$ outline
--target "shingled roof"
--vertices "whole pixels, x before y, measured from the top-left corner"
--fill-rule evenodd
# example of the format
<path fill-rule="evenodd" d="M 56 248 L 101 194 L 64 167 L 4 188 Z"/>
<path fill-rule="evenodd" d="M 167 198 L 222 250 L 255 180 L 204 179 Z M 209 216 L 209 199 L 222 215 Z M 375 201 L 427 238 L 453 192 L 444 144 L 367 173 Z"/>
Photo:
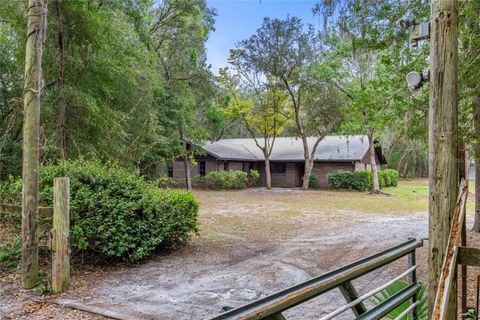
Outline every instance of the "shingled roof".
<path fill-rule="evenodd" d="M 368 138 L 365 136 L 353 135 L 355 136 L 327 136 L 320 142 L 316 151 L 315 156 L 315 161 L 361 161 L 367 152 L 369 147 Z M 223 139 L 213 142 L 206 143 L 203 148 L 207 153 L 221 160 L 259 161 L 264 160 L 263 152 L 259 149 L 252 138 L 243 138 L 239 139 Z M 275 141 L 270 159 L 272 161 L 303 161 L 304 157 L 302 140 L 295 137 L 277 137 Z M 308 146 L 312 148 L 316 138 L 314 137 L 308 137 Z M 259 143 L 263 143 L 263 138 L 258 138 Z"/>

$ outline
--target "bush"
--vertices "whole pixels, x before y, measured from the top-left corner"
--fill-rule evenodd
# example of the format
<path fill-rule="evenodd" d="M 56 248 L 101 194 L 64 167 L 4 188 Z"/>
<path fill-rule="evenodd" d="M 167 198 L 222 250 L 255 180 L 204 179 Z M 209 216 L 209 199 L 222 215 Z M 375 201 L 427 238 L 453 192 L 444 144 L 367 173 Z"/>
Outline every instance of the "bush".
<path fill-rule="evenodd" d="M 397 171 L 393 169 L 385 169 L 378 172 L 379 182 L 381 188 L 388 187 L 393 187 L 398 185 L 398 179 L 399 175 Z"/>
<path fill-rule="evenodd" d="M 371 171 L 367 170 L 359 170 L 353 172 L 352 183 L 352 188 L 350 189 L 355 189 L 361 191 L 368 191 L 372 189 L 372 176 Z"/>
<path fill-rule="evenodd" d="M 385 176 L 382 171 L 378 171 L 378 175 L 379 185 L 380 188 L 383 188 L 387 186 L 389 181 L 388 182 L 388 177 Z"/>
<path fill-rule="evenodd" d="M 319 180 L 318 176 L 314 173 L 311 173 L 309 177 L 309 186 L 312 187 L 316 187 L 318 184 Z"/>
<path fill-rule="evenodd" d="M 328 175 L 328 184 L 329 188 L 338 189 L 353 189 L 363 191 L 368 191 L 372 189 L 372 175 L 370 170 L 359 170 L 354 172 L 346 171 L 337 171 L 332 173 Z M 391 169 L 386 169 L 378 171 L 378 175 L 380 188 L 394 186 L 398 186 L 398 171 Z"/>
<path fill-rule="evenodd" d="M 184 187 L 185 185 L 185 179 L 181 179 L 162 176 L 164 177 L 160 177 L 155 180 L 155 185 L 163 189 L 168 188 L 173 188 Z"/>
<path fill-rule="evenodd" d="M 248 172 L 248 181 L 247 183 L 249 187 L 257 186 L 258 181 L 260 177 L 260 175 L 258 171 L 254 169 L 253 169 Z"/>
<path fill-rule="evenodd" d="M 353 172 L 341 170 L 332 173 L 328 175 L 328 187 L 334 189 L 352 189 Z"/>
<path fill-rule="evenodd" d="M 394 187 L 398 186 L 399 172 L 393 169 L 385 169 L 380 171 L 385 177 L 386 186 L 389 187 L 391 186 Z"/>
<path fill-rule="evenodd" d="M 258 176 L 254 173 L 250 175 L 245 172 L 241 171 L 221 171 L 219 172 L 209 172 L 206 176 L 202 177 L 196 177 L 197 182 L 201 184 L 203 180 L 203 186 L 208 189 L 244 189 L 248 187 L 252 183 L 256 183 L 256 180 L 258 180 Z"/>
<path fill-rule="evenodd" d="M 70 176 L 70 204 L 72 212 L 71 229 L 71 248 L 74 253 L 83 252 L 126 261 L 137 261 L 148 256 L 155 250 L 187 241 L 198 228 L 198 203 L 192 194 L 167 190 L 161 191 L 138 175 L 116 166 L 105 166 L 96 162 L 75 161 L 66 163 L 65 171 L 61 166 L 52 165 L 42 166 L 40 173 L 40 205 L 45 206 L 52 206 L 53 194 L 53 177 Z M 18 190 L 19 179 L 9 179 L 0 189 L 0 200 L 18 199 Z"/>

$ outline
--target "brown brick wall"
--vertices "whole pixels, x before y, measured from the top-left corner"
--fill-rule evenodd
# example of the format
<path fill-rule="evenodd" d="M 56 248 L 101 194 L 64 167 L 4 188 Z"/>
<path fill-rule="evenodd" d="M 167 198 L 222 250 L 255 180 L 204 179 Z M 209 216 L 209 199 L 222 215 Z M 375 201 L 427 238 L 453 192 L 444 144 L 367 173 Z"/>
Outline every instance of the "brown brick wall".
<path fill-rule="evenodd" d="M 229 161 L 228 164 L 229 171 L 242 171 L 243 166 L 243 162 L 237 162 Z"/>
<path fill-rule="evenodd" d="M 272 180 L 272 186 L 277 187 L 296 187 L 299 179 L 298 180 L 299 172 L 296 163 L 289 162 L 291 163 L 286 163 L 286 172 L 282 174 L 277 174 L 273 173 L 271 174 Z"/>
<path fill-rule="evenodd" d="M 190 165 L 191 171 L 191 176 L 193 177 L 199 174 L 199 161 L 205 161 L 206 174 L 213 171 L 218 171 L 220 165 L 222 171 L 223 169 L 223 164 L 213 157 L 209 156 L 203 156 L 201 157 L 197 157 L 195 165 Z M 174 161 L 173 168 L 173 177 L 179 179 L 185 179 L 185 174 L 184 163 L 183 159 L 178 159 Z"/>

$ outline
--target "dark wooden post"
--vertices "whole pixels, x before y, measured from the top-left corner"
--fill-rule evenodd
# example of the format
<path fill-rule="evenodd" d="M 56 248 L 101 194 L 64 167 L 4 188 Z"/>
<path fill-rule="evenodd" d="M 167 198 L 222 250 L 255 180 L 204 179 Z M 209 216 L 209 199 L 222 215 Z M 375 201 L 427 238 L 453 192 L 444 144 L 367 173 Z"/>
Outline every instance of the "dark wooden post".
<path fill-rule="evenodd" d="M 64 292 L 68 289 L 70 273 L 70 246 L 69 242 L 70 221 L 69 198 L 69 178 L 54 178 L 54 196 L 53 219 L 53 226 L 51 244 L 53 253 L 52 256 L 52 288 L 54 293 Z"/>
<path fill-rule="evenodd" d="M 24 88 L 23 98 L 24 106 L 23 139 L 23 166 L 22 170 L 23 182 L 22 209 L 22 241 L 21 280 L 23 288 L 29 289 L 35 287 L 38 282 L 38 262 L 39 258 L 38 245 L 38 213 L 39 157 L 40 135 L 40 97 L 43 84 L 41 63 L 46 19 L 46 9 L 43 0 L 29 0 L 27 10 L 27 29 L 25 59 Z"/>
<path fill-rule="evenodd" d="M 458 119 L 457 90 L 458 48 L 458 0 L 431 0 L 430 39 L 430 93 L 429 116 L 429 263 L 429 319 L 432 314 L 440 275 L 444 259 L 450 232 L 451 219 L 454 211 L 458 190 L 457 132 Z M 448 319 L 456 319 L 456 285 L 451 290 Z"/>

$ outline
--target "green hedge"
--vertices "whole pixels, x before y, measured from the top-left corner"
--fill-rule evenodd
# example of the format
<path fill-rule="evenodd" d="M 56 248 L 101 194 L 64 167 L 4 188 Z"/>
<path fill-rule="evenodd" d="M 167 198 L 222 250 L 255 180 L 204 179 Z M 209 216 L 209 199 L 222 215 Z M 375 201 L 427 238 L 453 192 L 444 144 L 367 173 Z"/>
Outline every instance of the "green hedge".
<path fill-rule="evenodd" d="M 116 166 L 106 166 L 95 162 L 75 161 L 66 163 L 65 171 L 61 166 L 52 165 L 42 166 L 40 172 L 40 205 L 45 206 L 52 206 L 53 194 L 53 177 L 70 176 L 70 187 L 72 216 L 71 225 L 71 248 L 74 253 L 82 252 L 106 258 L 128 261 L 137 261 L 148 256 L 155 250 L 186 242 L 198 229 L 198 203 L 192 194 L 167 190 L 163 192 L 136 174 Z M 21 179 L 11 179 L 0 184 L 0 202 L 21 203 Z"/>
<path fill-rule="evenodd" d="M 368 191 L 372 189 L 372 175 L 370 170 L 359 170 L 353 172 L 352 185 L 352 189 L 354 189 L 362 191 Z"/>
<path fill-rule="evenodd" d="M 367 191 L 372 189 L 372 175 L 370 170 L 360 170 L 352 172 L 340 170 L 341 171 L 336 171 L 328 175 L 328 184 L 329 188 L 336 189 L 353 189 L 363 191 Z M 380 188 L 394 186 L 398 186 L 398 171 L 391 169 L 385 169 L 378 172 Z"/>
<path fill-rule="evenodd" d="M 334 189 L 351 189 L 352 187 L 351 181 L 353 180 L 353 173 L 349 171 L 340 170 L 338 171 L 332 172 L 332 173 L 328 175 L 328 187 Z"/>
<path fill-rule="evenodd" d="M 202 187 L 208 189 L 244 189 L 248 187 L 255 186 L 257 183 L 259 178 L 259 174 L 257 170 L 252 170 L 247 173 L 242 171 L 229 171 L 211 172 L 204 176 L 203 177 L 199 176 L 194 177 L 193 182 L 194 186 Z"/>
<path fill-rule="evenodd" d="M 380 171 L 379 172 L 379 179 L 380 187 L 386 187 L 397 186 L 398 184 L 399 172 L 393 169 L 385 169 Z"/>

